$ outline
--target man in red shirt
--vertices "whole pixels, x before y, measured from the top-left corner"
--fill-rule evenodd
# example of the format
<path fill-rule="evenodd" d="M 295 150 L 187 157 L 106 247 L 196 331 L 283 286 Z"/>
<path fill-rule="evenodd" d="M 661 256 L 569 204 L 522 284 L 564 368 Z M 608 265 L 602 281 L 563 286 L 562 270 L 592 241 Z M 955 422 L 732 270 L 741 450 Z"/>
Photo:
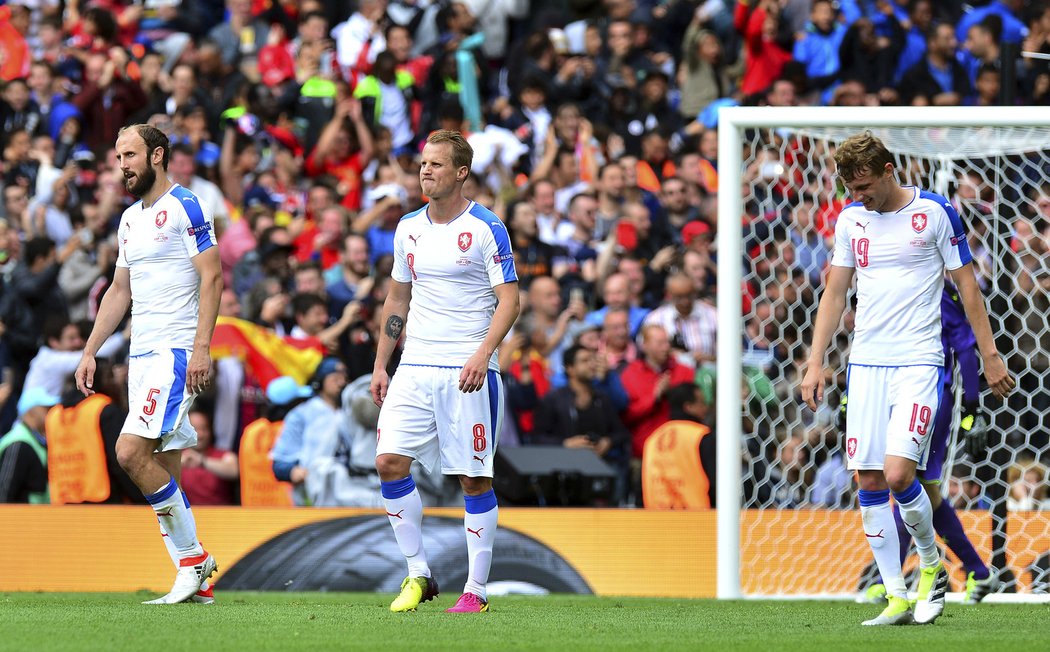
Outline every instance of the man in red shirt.
<path fill-rule="evenodd" d="M 621 376 L 624 387 L 628 395 L 628 405 L 623 415 L 624 422 L 632 433 L 632 453 L 635 458 L 641 459 L 645 442 L 652 432 L 670 419 L 670 406 L 667 396 L 668 390 L 675 385 L 694 382 L 694 369 L 680 363 L 672 357 L 670 339 L 664 327 L 656 324 L 642 326 L 640 333 L 641 355 L 624 369 Z"/>

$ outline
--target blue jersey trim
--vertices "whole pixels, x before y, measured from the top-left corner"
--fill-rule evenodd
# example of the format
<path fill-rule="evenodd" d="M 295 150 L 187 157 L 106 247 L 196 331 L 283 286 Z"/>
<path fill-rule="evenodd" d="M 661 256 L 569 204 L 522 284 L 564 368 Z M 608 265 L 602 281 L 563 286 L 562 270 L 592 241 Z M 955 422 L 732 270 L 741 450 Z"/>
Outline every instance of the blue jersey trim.
<path fill-rule="evenodd" d="M 428 204 L 416 210 L 406 214 L 401 217 L 399 221 L 403 221 L 411 218 L 425 211 L 429 204 Z"/>
<path fill-rule="evenodd" d="M 488 394 L 490 413 L 490 429 L 493 450 L 495 448 L 495 444 L 498 434 L 499 398 L 499 384 L 501 380 L 499 373 L 493 370 L 488 370 L 487 373 L 486 383 Z"/>
<path fill-rule="evenodd" d="M 192 192 L 182 186 L 174 185 L 171 190 L 172 196 L 179 200 L 180 204 L 186 213 L 191 223 L 191 235 L 195 236 L 198 254 L 213 246 L 209 233 L 211 229 L 204 217 L 202 209 L 198 199 Z"/>
<path fill-rule="evenodd" d="M 928 191 L 921 191 L 922 197 L 938 203 L 945 211 L 950 223 L 952 236 L 951 241 L 952 245 L 959 247 L 960 260 L 963 266 L 973 261 L 973 258 L 968 243 L 962 221 L 954 207 L 945 197 Z"/>
<path fill-rule="evenodd" d="M 186 351 L 182 349 L 171 349 L 174 358 L 173 371 L 174 378 L 169 393 L 162 422 L 161 430 L 162 434 L 170 432 L 175 424 L 185 390 L 187 363 Z"/>
<path fill-rule="evenodd" d="M 515 268 L 508 231 L 498 216 L 483 206 L 475 203 L 469 212 L 473 217 L 486 223 L 490 230 L 497 246 L 497 252 L 505 283 L 518 281 Z"/>
<path fill-rule="evenodd" d="M 903 188 L 911 188 L 914 190 L 912 199 L 903 207 L 894 212 L 898 213 L 903 211 L 913 204 L 918 199 L 922 196 L 923 190 L 919 189 L 914 186 L 903 186 Z"/>

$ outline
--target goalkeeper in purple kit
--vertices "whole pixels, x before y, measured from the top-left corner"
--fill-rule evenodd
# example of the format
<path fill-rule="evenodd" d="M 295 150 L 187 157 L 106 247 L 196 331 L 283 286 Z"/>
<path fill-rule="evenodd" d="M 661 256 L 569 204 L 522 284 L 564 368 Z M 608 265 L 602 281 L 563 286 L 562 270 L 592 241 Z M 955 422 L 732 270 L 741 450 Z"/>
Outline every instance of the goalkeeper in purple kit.
<path fill-rule="evenodd" d="M 967 535 L 952 504 L 942 499 L 940 491 L 944 464 L 950 447 L 950 436 L 954 407 L 952 384 L 954 365 L 958 363 L 963 389 L 959 430 L 966 451 L 975 462 L 985 455 L 987 444 L 987 424 L 979 406 L 980 376 L 975 336 L 966 318 L 957 290 L 946 281 L 941 302 L 942 340 L 945 359 L 944 381 L 925 471 L 917 472 L 932 504 L 934 529 L 961 562 L 967 575 L 964 602 L 975 605 L 998 586 L 997 574 L 984 564 Z M 912 539 L 901 518 L 899 508 L 894 504 L 894 514 L 897 521 L 901 561 L 906 558 Z M 886 589 L 879 577 L 865 592 L 863 598 L 867 602 L 885 601 Z M 848 399 L 844 396 L 840 412 L 840 428 L 845 429 L 845 413 Z"/>

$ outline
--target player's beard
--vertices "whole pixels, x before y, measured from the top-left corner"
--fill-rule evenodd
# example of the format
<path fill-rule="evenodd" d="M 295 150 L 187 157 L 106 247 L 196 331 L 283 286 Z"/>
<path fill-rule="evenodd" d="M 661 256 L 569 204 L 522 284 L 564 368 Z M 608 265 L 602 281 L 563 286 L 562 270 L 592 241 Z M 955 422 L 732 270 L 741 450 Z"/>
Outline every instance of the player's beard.
<path fill-rule="evenodd" d="M 129 193 L 138 198 L 142 198 L 144 194 L 148 192 L 156 182 L 157 176 L 155 171 L 151 166 L 147 166 L 143 172 L 134 174 L 133 181 L 129 179 L 125 179 L 125 187 Z"/>

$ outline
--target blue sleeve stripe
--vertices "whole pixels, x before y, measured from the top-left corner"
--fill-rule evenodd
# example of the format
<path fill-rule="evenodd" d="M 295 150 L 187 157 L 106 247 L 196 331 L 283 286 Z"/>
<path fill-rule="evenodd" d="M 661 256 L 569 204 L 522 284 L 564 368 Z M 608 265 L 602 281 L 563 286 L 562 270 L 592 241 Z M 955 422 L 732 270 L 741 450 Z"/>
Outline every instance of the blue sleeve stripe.
<path fill-rule="evenodd" d="M 928 191 L 922 191 L 920 196 L 935 202 L 945 211 L 950 223 L 952 236 L 952 244 L 959 247 L 960 262 L 964 265 L 971 262 L 973 258 L 968 243 L 962 221 L 954 207 L 945 197 Z"/>
<path fill-rule="evenodd" d="M 484 207 L 476 203 L 471 213 L 474 217 L 485 222 L 488 226 L 495 240 L 502 270 L 504 282 L 514 282 L 518 280 L 514 264 L 512 251 L 508 232 L 506 228 L 496 215 Z"/>
<path fill-rule="evenodd" d="M 174 379 L 169 392 L 161 427 L 161 434 L 169 432 L 173 429 L 180 409 L 185 390 L 187 363 L 186 351 L 182 349 L 172 349 L 174 361 L 173 366 Z"/>
<path fill-rule="evenodd" d="M 192 227 L 194 231 L 198 253 L 202 252 L 211 247 L 212 245 L 209 227 L 204 217 L 202 209 L 198 199 L 187 189 L 183 187 L 179 187 L 172 194 L 176 197 L 188 216 Z M 184 198 L 192 198 L 192 201 L 185 201 Z"/>

